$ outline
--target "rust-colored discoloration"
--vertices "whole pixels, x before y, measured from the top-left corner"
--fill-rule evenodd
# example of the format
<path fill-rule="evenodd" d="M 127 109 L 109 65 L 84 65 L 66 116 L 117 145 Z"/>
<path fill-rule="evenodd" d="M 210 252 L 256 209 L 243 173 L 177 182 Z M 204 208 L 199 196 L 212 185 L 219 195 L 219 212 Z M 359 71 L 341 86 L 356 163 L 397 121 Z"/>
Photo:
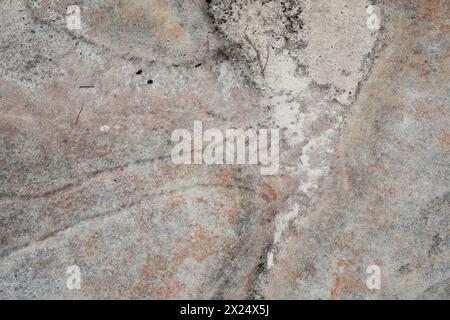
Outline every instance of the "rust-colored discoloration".
<path fill-rule="evenodd" d="M 244 299 L 248 298 L 291 299 L 361 299 L 449 297 L 445 284 L 448 279 L 448 157 L 450 141 L 448 114 L 449 98 L 449 4 L 446 0 L 379 1 L 369 9 L 370 1 L 253 1 L 222 8 L 223 1 L 132 0 L 128 1 L 16 1 L 0 1 L 0 96 L 0 282 L 7 284 L 0 291 L 0 298 L 195 299 Z M 280 128 L 280 169 L 275 176 L 261 176 L 260 165 L 173 165 L 171 133 L 177 129 L 193 130 L 193 121 L 202 121 L 204 129 L 251 128 Z M 66 267 L 78 264 L 82 273 L 82 290 L 67 290 L 64 286 Z M 82 30 L 67 30 L 65 18 L 67 5 L 77 4 L 81 6 Z M 374 264 L 382 268 L 382 290 L 369 290 L 365 284 L 367 266 Z M 368 29 L 368 9 L 380 16 L 381 29 Z"/>
<path fill-rule="evenodd" d="M 129 294 L 138 293 L 145 288 L 145 292 L 148 292 L 161 299 L 175 299 L 184 286 L 176 279 L 176 275 L 171 268 L 168 268 L 167 262 L 162 256 L 151 256 L 147 258 L 146 263 L 141 267 L 139 271 L 143 278 L 142 280 L 143 284 L 135 284 Z M 159 279 L 160 285 L 156 284 Z"/>
<path fill-rule="evenodd" d="M 168 5 L 162 0 L 157 0 L 155 4 L 154 9 L 153 15 L 157 18 L 157 24 L 163 28 L 162 32 L 168 36 L 168 37 L 173 39 L 177 39 L 182 36 L 185 35 L 181 26 L 175 21 L 175 17 L 170 15 Z"/>
<path fill-rule="evenodd" d="M 450 133 L 446 133 L 444 134 L 438 138 L 440 144 L 444 147 L 449 148 L 450 146 Z"/>
<path fill-rule="evenodd" d="M 178 265 L 183 262 L 186 258 L 191 256 L 198 262 L 202 262 L 210 256 L 218 254 L 218 250 L 214 249 L 218 237 L 208 233 L 201 225 L 195 225 L 192 227 L 193 233 L 189 238 L 190 246 L 185 250 L 180 252 L 175 258 L 175 265 Z"/>
<path fill-rule="evenodd" d="M 225 215 L 230 224 L 234 224 L 236 223 L 236 219 L 239 215 L 239 211 L 237 210 L 229 210 L 225 212 Z"/>
<path fill-rule="evenodd" d="M 351 270 L 351 265 L 345 260 L 341 258 L 336 263 L 335 283 L 333 287 L 330 292 L 330 296 L 332 300 L 339 300 L 343 299 L 343 293 L 346 291 L 353 292 L 353 293 L 362 291 L 363 292 L 367 290 L 364 286 L 363 281 L 355 276 Z"/>
<path fill-rule="evenodd" d="M 170 207 L 173 208 L 177 207 L 182 204 L 186 204 L 186 200 L 181 196 L 176 196 L 178 197 L 175 197 L 171 200 Z"/>

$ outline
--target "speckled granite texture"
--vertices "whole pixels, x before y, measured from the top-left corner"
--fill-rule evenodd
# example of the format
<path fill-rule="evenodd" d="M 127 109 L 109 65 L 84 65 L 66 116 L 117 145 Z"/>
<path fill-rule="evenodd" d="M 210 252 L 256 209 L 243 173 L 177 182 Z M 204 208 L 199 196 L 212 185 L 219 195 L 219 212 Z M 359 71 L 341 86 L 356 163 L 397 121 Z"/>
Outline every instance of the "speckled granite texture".
<path fill-rule="evenodd" d="M 450 299 L 450 0 L 207 0 L 0 0 L 0 299 Z M 280 169 L 275 175 L 261 175 L 258 165 L 174 165 L 171 158 L 173 130 L 193 129 L 194 121 L 202 121 L 204 128 L 280 128 Z M 379 266 L 381 287 L 367 287 L 367 266 Z M 81 28 L 69 28 L 68 6 L 79 7 Z M 80 277 L 79 288 L 69 287 L 70 267 L 76 266 Z"/>

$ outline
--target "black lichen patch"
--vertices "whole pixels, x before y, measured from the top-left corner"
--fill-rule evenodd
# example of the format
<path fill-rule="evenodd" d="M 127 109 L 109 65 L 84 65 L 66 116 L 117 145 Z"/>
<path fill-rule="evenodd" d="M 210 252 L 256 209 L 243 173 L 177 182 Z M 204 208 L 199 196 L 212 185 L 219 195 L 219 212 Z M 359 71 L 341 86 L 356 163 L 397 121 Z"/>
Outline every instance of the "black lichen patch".
<path fill-rule="evenodd" d="M 296 33 L 303 29 L 303 22 L 301 19 L 302 9 L 300 6 L 298 1 L 281 1 L 281 4 L 283 8 L 283 11 L 285 19 L 284 23 L 287 31 L 291 33 Z"/>
<path fill-rule="evenodd" d="M 272 12 L 274 15 L 272 20 L 281 21 L 284 26 L 286 33 L 297 33 L 303 29 L 303 22 L 301 19 L 302 9 L 299 1 L 293 0 L 286 0 L 282 1 L 276 0 L 261 0 L 257 1 L 239 0 L 207 0 L 209 14 L 213 21 L 213 22 L 217 29 L 221 30 L 222 25 L 239 22 L 242 17 L 242 11 L 250 4 L 259 4 L 262 8 L 270 6 L 276 3 L 275 7 L 277 12 Z"/>
<path fill-rule="evenodd" d="M 286 48 L 301 48 L 303 44 L 301 33 L 303 27 L 301 2 L 292 0 L 261 0 L 257 1 L 237 0 L 207 0 L 208 13 L 215 28 L 225 39 L 224 46 L 220 49 L 229 59 L 232 66 L 243 79 L 252 84 L 260 83 L 265 77 L 265 71 L 271 52 L 278 52 Z"/>

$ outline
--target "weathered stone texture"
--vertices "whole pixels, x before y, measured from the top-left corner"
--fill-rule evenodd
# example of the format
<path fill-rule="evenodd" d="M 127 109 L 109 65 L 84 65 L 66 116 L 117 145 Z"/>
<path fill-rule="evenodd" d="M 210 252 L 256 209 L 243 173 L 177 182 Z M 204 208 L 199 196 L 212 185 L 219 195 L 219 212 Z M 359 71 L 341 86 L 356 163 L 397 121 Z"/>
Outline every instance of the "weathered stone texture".
<path fill-rule="evenodd" d="M 95 0 L 0 0 L 0 298 L 40 299 L 178 299 L 183 298 L 282 299 L 450 299 L 450 114 L 450 1 L 441 0 L 341 0 L 261 1 L 229 0 L 192 1 L 168 0 L 99 1 Z M 171 133 L 180 127 L 192 131 L 194 121 L 202 121 L 205 128 L 280 128 L 280 171 L 274 176 L 262 176 L 257 165 L 173 165 Z M 71 4 L 81 7 L 82 30 L 69 30 L 66 25 L 66 10 Z M 366 267 L 376 264 L 381 268 L 381 290 L 369 290 L 366 286 Z M 66 268 L 72 265 L 80 266 L 82 281 L 80 290 L 68 290 Z"/>

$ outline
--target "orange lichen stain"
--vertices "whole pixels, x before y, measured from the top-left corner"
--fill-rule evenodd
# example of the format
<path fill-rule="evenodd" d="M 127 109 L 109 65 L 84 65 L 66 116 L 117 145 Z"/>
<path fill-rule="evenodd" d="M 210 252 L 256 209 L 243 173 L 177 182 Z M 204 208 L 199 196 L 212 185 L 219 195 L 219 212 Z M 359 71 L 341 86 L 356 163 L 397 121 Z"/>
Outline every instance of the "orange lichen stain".
<path fill-rule="evenodd" d="M 384 266 L 384 264 L 382 260 L 378 258 L 376 258 L 375 260 L 374 258 L 375 265 L 380 266 L 380 267 Z"/>
<path fill-rule="evenodd" d="M 172 39 L 177 39 L 185 35 L 184 31 L 180 24 L 176 22 L 176 20 L 174 16 L 170 14 L 168 4 L 161 0 L 157 0 L 154 9 L 154 16 L 157 20 L 157 24 L 162 28 L 162 33 L 161 31 L 160 36 L 165 35 Z"/>
<path fill-rule="evenodd" d="M 277 198 L 277 194 L 275 190 L 268 184 L 267 183 L 263 183 L 263 184 L 261 187 L 261 197 L 268 203 L 275 201 Z"/>
<path fill-rule="evenodd" d="M 335 272 L 335 284 L 330 293 L 331 299 L 336 300 L 343 299 L 343 292 L 356 293 L 367 292 L 364 281 L 356 277 L 352 272 L 350 263 L 341 258 L 337 261 L 336 266 L 337 272 Z M 359 256 L 361 252 L 357 252 L 355 256 Z M 350 259 L 351 263 L 354 264 L 354 259 Z"/>
<path fill-rule="evenodd" d="M 189 257 L 193 257 L 198 263 L 202 262 L 210 256 L 216 255 L 219 253 L 218 250 L 214 249 L 214 244 L 218 236 L 208 233 L 201 225 L 197 224 L 192 227 L 195 230 L 190 239 L 190 246 L 183 250 L 175 257 L 174 262 L 175 265 L 180 265 L 185 259 Z"/>
<path fill-rule="evenodd" d="M 144 199 L 145 197 L 144 191 L 145 185 L 145 183 L 143 179 L 135 175 L 130 175 L 129 174 L 128 179 L 134 186 L 141 199 Z"/>
<path fill-rule="evenodd" d="M 354 232 L 350 232 L 352 233 L 343 234 L 342 238 L 338 240 L 337 245 L 338 248 L 341 249 L 348 249 L 352 248 L 352 244 L 354 241 L 356 237 Z"/>
<path fill-rule="evenodd" d="M 196 200 L 197 203 L 207 203 L 207 200 L 205 198 L 201 197 L 197 197 Z"/>
<path fill-rule="evenodd" d="M 349 273 L 349 267 L 347 263 L 342 259 L 339 259 L 336 265 L 338 269 L 341 272 L 336 274 L 335 286 L 331 289 L 331 299 L 336 300 L 342 299 L 341 298 L 341 292 L 344 286 L 344 281 L 345 273 Z"/>
<path fill-rule="evenodd" d="M 232 169 L 226 169 L 228 170 L 224 170 L 220 178 L 221 181 L 227 184 L 231 183 L 233 181 L 234 173 Z"/>
<path fill-rule="evenodd" d="M 152 179 L 154 179 L 155 186 L 159 188 L 160 186 L 161 188 L 161 183 L 165 181 L 164 180 L 163 177 L 159 176 L 156 176 Z"/>
<path fill-rule="evenodd" d="M 148 257 L 146 263 L 139 268 L 139 272 L 144 279 L 142 283 L 137 284 L 133 286 L 132 291 L 137 292 L 142 291 L 150 293 L 161 299 L 175 299 L 183 288 L 184 286 L 178 281 L 177 276 L 172 267 L 171 268 L 162 256 L 153 255 Z"/>
<path fill-rule="evenodd" d="M 450 145 L 450 133 L 446 133 L 444 134 L 438 138 L 439 143 L 444 146 L 447 147 L 449 147 Z"/>
<path fill-rule="evenodd" d="M 230 224 L 235 224 L 237 216 L 239 215 L 239 211 L 235 210 L 229 210 L 224 213 L 227 220 Z"/>
<path fill-rule="evenodd" d="M 100 231 L 96 231 L 93 235 L 85 239 L 83 239 L 82 243 L 82 247 L 87 257 L 88 256 L 94 256 L 96 252 L 97 246 L 97 239 L 100 235 L 101 233 Z"/>
<path fill-rule="evenodd" d="M 401 187 L 397 188 L 389 186 L 383 186 L 379 187 L 375 186 L 375 189 L 383 196 L 390 195 L 388 196 L 399 195 L 409 194 L 411 191 L 411 189 L 407 187 Z"/>
<path fill-rule="evenodd" d="M 183 33 L 183 30 L 180 25 L 170 25 L 168 28 L 168 34 L 173 37 L 176 38 L 180 37 Z"/>
<path fill-rule="evenodd" d="M 119 178 L 124 176 L 124 170 L 122 169 L 117 169 L 119 170 L 115 171 L 115 176 Z"/>
<path fill-rule="evenodd" d="M 424 20 L 431 21 L 434 29 L 439 30 L 439 33 L 446 35 L 450 29 L 450 26 L 443 22 L 449 19 L 447 4 L 448 0 L 421 0 L 418 4 L 419 12 L 418 10 L 417 18 Z"/>
<path fill-rule="evenodd" d="M 50 262 L 46 259 L 42 257 L 40 257 L 38 258 L 32 262 L 33 268 L 33 270 L 38 271 L 38 272 L 43 271 L 48 267 L 49 263 Z"/>
<path fill-rule="evenodd" d="M 217 237 L 211 234 L 206 232 L 205 229 L 198 225 L 194 228 L 196 229 L 194 235 L 192 239 L 192 246 L 193 256 L 198 262 L 202 262 L 209 256 L 217 253 L 217 251 L 213 249 L 213 243 Z"/>
<path fill-rule="evenodd" d="M 214 205 L 214 209 L 218 210 L 223 209 L 225 205 L 222 203 L 217 203 Z"/>
<path fill-rule="evenodd" d="M 170 204 L 170 206 L 172 209 L 177 207 L 182 204 L 187 204 L 186 199 L 181 196 L 177 196 L 173 198 L 172 197 Z"/>
<path fill-rule="evenodd" d="M 303 271 L 302 270 L 301 278 L 315 277 L 317 273 L 317 270 L 313 263 L 307 263 Z"/>
<path fill-rule="evenodd" d="M 266 208 L 262 211 L 261 218 L 265 220 L 271 221 L 274 220 L 278 213 L 278 211 L 275 207 L 269 206 L 270 207 Z"/>
<path fill-rule="evenodd" d="M 145 214 L 139 214 L 133 215 L 133 218 L 139 231 L 143 233 L 144 234 L 148 235 L 152 233 L 152 223 L 149 217 L 151 217 L 151 211 L 147 213 L 144 209 L 139 212 L 143 212 Z"/>
<path fill-rule="evenodd" d="M 340 300 L 340 293 L 343 283 L 343 281 L 341 277 L 337 277 L 336 279 L 335 286 L 332 288 L 331 293 L 331 299 L 334 300 Z"/>
<path fill-rule="evenodd" d="M 423 103 L 419 103 L 416 108 L 415 113 L 414 111 L 413 115 L 416 121 L 423 121 L 423 118 L 425 118 L 428 120 L 430 120 L 430 110 L 427 105 Z"/>

